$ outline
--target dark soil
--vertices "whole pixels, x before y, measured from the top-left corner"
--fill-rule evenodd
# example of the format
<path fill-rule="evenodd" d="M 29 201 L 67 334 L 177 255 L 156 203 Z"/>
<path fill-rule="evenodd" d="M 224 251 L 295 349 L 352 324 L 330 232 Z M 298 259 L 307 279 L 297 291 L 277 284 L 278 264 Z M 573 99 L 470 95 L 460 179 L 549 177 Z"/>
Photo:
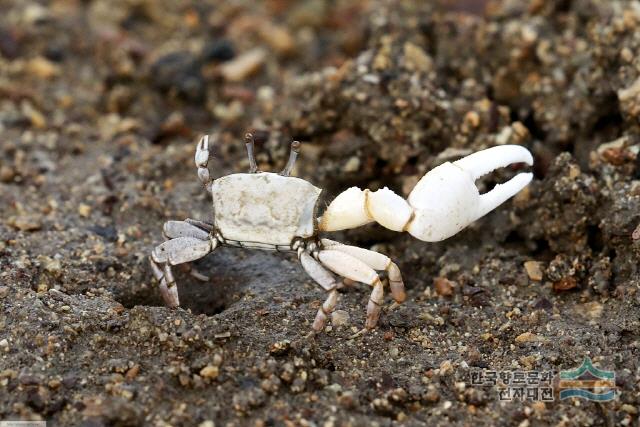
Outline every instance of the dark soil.
<path fill-rule="evenodd" d="M 640 8 L 635 0 L 530 0 L 421 2 L 375 0 L 159 1 L 135 0 L 51 1 L 3 0 L 0 9 L 0 419 L 47 420 L 50 425 L 352 426 L 425 425 L 637 425 L 640 400 L 640 282 L 638 274 L 640 247 Z M 327 201 L 352 184 L 374 190 L 386 185 L 405 196 L 424 173 L 438 164 L 489 146 L 508 143 L 525 145 L 535 155 L 534 182 L 512 200 L 445 243 L 426 243 L 373 225 L 331 235 L 334 239 L 387 253 L 401 266 L 408 290 L 408 301 L 393 311 L 389 299 L 375 331 L 350 339 L 363 325 L 369 288 L 350 286 L 341 292 L 336 321 L 316 336 L 309 336 L 314 314 L 326 296 L 304 273 L 293 255 L 223 248 L 192 266 L 211 278 L 203 284 L 183 268 L 176 268 L 183 308 L 164 308 L 147 260 L 167 219 L 211 218 L 211 202 L 197 180 L 193 159 L 196 140 L 206 132 L 215 140 L 211 165 L 216 177 L 248 169 L 241 135 L 251 129 L 259 136 L 258 159 L 260 170 L 281 170 L 292 138 L 304 141 L 296 174 L 327 190 Z M 473 370 L 556 371 L 578 367 L 586 356 L 602 369 L 615 371 L 619 397 L 605 404 L 574 399 L 550 402 L 500 402 L 495 388 L 470 385 Z M 479 184 L 483 192 L 518 171 L 511 168 L 494 173 Z"/>

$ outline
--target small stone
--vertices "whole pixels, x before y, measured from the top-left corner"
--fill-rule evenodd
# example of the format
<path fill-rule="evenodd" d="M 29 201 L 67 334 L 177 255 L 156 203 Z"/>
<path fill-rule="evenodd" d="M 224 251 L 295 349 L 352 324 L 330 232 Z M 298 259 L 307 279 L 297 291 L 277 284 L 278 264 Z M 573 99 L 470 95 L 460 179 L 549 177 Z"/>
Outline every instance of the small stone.
<path fill-rule="evenodd" d="M 353 156 L 348 159 L 343 168 L 343 171 L 347 173 L 351 173 L 356 172 L 359 170 L 360 166 L 360 158 L 356 156 Z"/>
<path fill-rule="evenodd" d="M 434 286 L 437 294 L 441 296 L 448 297 L 453 296 L 453 291 L 455 284 L 451 281 L 443 277 L 438 277 L 434 279 Z"/>
<path fill-rule="evenodd" d="M 232 42 L 227 39 L 220 39 L 211 42 L 204 47 L 202 54 L 203 59 L 207 61 L 217 61 L 222 62 L 232 60 L 235 56 L 235 50 Z"/>
<path fill-rule="evenodd" d="M 125 375 L 125 378 L 130 381 L 131 381 L 136 378 L 136 377 L 138 374 L 140 369 L 140 365 L 136 364 L 134 366 L 129 369 Z"/>
<path fill-rule="evenodd" d="M 531 405 L 535 412 L 540 413 L 544 412 L 546 408 L 546 406 L 545 402 L 539 401 L 533 401 Z"/>
<path fill-rule="evenodd" d="M 274 373 L 267 378 L 262 381 L 260 385 L 261 389 L 268 393 L 272 394 L 276 393 L 279 389 L 281 384 L 281 381 Z"/>
<path fill-rule="evenodd" d="M 537 342 L 542 340 L 541 337 L 540 337 L 535 334 L 531 332 L 525 332 L 516 337 L 515 340 L 516 343 Z"/>
<path fill-rule="evenodd" d="M 630 101 L 636 98 L 640 93 L 640 78 L 637 78 L 631 85 L 624 89 L 620 90 L 617 92 L 619 100 L 622 102 Z"/>
<path fill-rule="evenodd" d="M 62 382 L 58 379 L 53 379 L 49 380 L 48 384 L 47 384 L 50 389 L 54 390 L 59 388 L 62 384 Z"/>
<path fill-rule="evenodd" d="M 42 225 L 38 219 L 32 216 L 24 215 L 25 216 L 11 217 L 8 220 L 8 224 L 13 227 L 21 231 L 35 231 L 41 229 Z"/>
<path fill-rule="evenodd" d="M 559 291 L 564 291 L 573 289 L 577 287 L 577 282 L 575 278 L 573 277 L 565 277 L 558 281 L 553 283 L 553 287 L 554 291 L 561 292 Z"/>
<path fill-rule="evenodd" d="M 352 390 L 347 390 L 340 395 L 337 400 L 339 405 L 346 409 L 355 409 L 358 405 L 358 399 L 356 394 Z"/>
<path fill-rule="evenodd" d="M 410 42 L 404 43 L 404 55 L 405 67 L 410 70 L 425 72 L 431 71 L 433 68 L 433 61 L 430 56 L 426 53 L 421 48 Z"/>
<path fill-rule="evenodd" d="M 153 84 L 157 89 L 163 92 L 174 92 L 178 95 L 186 99 L 194 101 L 201 101 L 203 98 L 205 84 L 198 60 L 189 52 L 181 51 L 166 54 L 161 57 L 151 65 L 150 77 Z"/>
<path fill-rule="evenodd" d="M 475 111 L 469 111 L 465 116 L 464 121 L 467 125 L 473 128 L 477 128 L 480 124 L 480 118 L 479 114 Z"/>
<path fill-rule="evenodd" d="M 235 82 L 243 81 L 258 71 L 264 63 L 266 59 L 266 51 L 261 48 L 255 48 L 220 66 L 220 72 L 224 79 L 228 81 Z"/>
<path fill-rule="evenodd" d="M 331 315 L 331 321 L 333 326 L 338 327 L 348 327 L 350 324 L 350 315 L 347 311 L 343 310 L 335 310 Z"/>
<path fill-rule="evenodd" d="M 429 385 L 427 392 L 424 397 L 425 401 L 426 401 L 430 403 L 434 403 L 438 402 L 440 398 L 440 394 L 437 389 L 433 385 Z"/>
<path fill-rule="evenodd" d="M 80 204 L 78 207 L 78 212 L 81 217 L 86 218 L 90 216 L 91 212 L 91 208 L 89 205 L 85 204 Z"/>
<path fill-rule="evenodd" d="M 58 76 L 60 73 L 60 67 L 56 64 L 50 61 L 43 57 L 39 56 L 30 60 L 27 64 L 27 71 L 33 75 L 37 77 L 45 79 L 49 79 Z"/>
<path fill-rule="evenodd" d="M 543 278 L 543 274 L 540 262 L 534 261 L 527 261 L 524 263 L 524 267 L 530 279 L 536 281 L 541 281 Z"/>
<path fill-rule="evenodd" d="M 264 20 L 263 23 L 260 27 L 259 32 L 262 38 L 274 51 L 280 55 L 287 55 L 293 52 L 295 47 L 295 42 L 293 37 L 287 29 L 286 27 L 275 25 Z"/>
<path fill-rule="evenodd" d="M 621 406 L 621 410 L 627 413 L 634 415 L 638 414 L 638 410 L 635 406 L 628 404 L 624 404 Z"/>
<path fill-rule="evenodd" d="M 269 352 L 273 355 L 281 355 L 286 353 L 290 350 L 291 346 L 291 342 L 288 340 L 285 340 L 274 343 L 271 347 Z"/>
<path fill-rule="evenodd" d="M 446 376 L 452 373 L 453 373 L 453 365 L 451 361 L 447 360 L 444 360 L 440 365 L 440 375 L 442 376 Z"/>
<path fill-rule="evenodd" d="M 594 319 L 600 318 L 603 312 L 603 305 L 597 301 L 594 301 L 583 304 L 580 308 L 587 317 Z"/>
<path fill-rule="evenodd" d="M 7 339 L 6 338 L 1 340 L 0 341 L 0 348 L 4 349 L 3 350 L 3 351 L 8 352 L 9 350 L 9 343 Z"/>
<path fill-rule="evenodd" d="M 15 172 L 14 169 L 8 166 L 4 165 L 0 167 L 0 182 L 7 183 L 12 182 L 15 176 Z"/>
<path fill-rule="evenodd" d="M 215 427 L 215 425 L 214 421 L 210 420 L 206 420 L 198 425 L 198 427 Z"/>
<path fill-rule="evenodd" d="M 200 376 L 204 378 L 214 379 L 218 377 L 219 373 L 219 369 L 218 366 L 207 365 L 207 366 L 203 368 L 200 372 Z"/>
<path fill-rule="evenodd" d="M 9 287 L 7 286 L 0 286 L 0 299 L 2 299 L 6 297 L 9 293 Z"/>

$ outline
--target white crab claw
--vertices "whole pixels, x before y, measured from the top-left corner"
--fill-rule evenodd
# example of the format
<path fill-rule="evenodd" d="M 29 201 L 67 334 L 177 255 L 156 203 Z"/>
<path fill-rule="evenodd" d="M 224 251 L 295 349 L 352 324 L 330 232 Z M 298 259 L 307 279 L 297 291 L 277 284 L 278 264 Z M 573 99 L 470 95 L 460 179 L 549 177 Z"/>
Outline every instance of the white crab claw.
<path fill-rule="evenodd" d="M 433 242 L 443 240 L 454 235 L 513 196 L 528 184 L 534 176 L 530 173 L 520 173 L 504 184 L 498 185 L 488 193 L 480 195 L 475 183 L 476 179 L 498 168 L 521 162 L 532 165 L 533 159 L 529 151 L 524 147 L 513 145 L 504 145 L 490 148 L 470 155 L 453 163 L 447 162 L 433 169 L 420 180 L 407 199 L 409 204 L 414 208 L 414 217 L 405 230 L 420 240 Z"/>

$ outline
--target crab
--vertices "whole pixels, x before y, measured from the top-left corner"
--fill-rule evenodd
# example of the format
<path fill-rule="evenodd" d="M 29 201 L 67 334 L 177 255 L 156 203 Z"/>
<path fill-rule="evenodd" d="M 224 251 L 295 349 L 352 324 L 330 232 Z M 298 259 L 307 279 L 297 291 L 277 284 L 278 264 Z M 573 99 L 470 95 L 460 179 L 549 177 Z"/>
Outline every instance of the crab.
<path fill-rule="evenodd" d="M 383 302 L 385 281 L 396 304 L 404 303 L 406 295 L 401 273 L 397 265 L 387 256 L 371 250 L 344 244 L 322 237 L 323 233 L 354 228 L 375 222 L 393 231 L 406 232 L 423 241 L 436 242 L 451 237 L 516 194 L 530 182 L 534 175 L 523 171 L 485 194 L 480 194 L 474 182 L 480 177 L 496 169 L 515 163 L 533 164 L 533 158 L 525 147 L 514 145 L 495 146 L 469 155 L 457 161 L 441 164 L 422 177 L 406 200 L 386 187 L 375 191 L 353 187 L 341 193 L 319 214 L 319 202 L 322 190 L 304 179 L 290 176 L 301 146 L 297 140 L 292 142 L 288 162 L 280 173 L 258 171 L 254 155 L 254 137 L 247 133 L 245 141 L 250 167 L 248 173 L 236 173 L 213 179 L 208 168 L 211 149 L 209 136 L 203 136 L 196 145 L 195 162 L 199 179 L 212 198 L 213 212 L 209 221 L 189 219 L 165 222 L 162 232 L 167 240 L 152 251 L 150 263 L 164 301 L 170 307 L 179 307 L 179 295 L 171 267 L 200 259 L 221 246 L 296 253 L 303 269 L 327 293 L 326 300 L 319 308 L 312 324 L 313 331 L 321 331 L 338 302 L 338 290 L 343 284 L 333 274 L 373 287 L 366 309 L 365 331 L 376 328 Z M 376 271 L 386 271 L 387 280 L 383 281 Z"/>

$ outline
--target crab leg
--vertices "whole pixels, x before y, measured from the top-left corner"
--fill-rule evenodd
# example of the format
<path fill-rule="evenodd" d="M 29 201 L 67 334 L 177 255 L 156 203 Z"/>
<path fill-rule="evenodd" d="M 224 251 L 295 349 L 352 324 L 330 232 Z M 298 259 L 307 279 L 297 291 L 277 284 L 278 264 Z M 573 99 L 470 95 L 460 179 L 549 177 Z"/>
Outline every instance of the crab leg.
<path fill-rule="evenodd" d="M 375 270 L 382 271 L 386 271 L 389 281 L 391 294 L 395 301 L 399 304 L 406 300 L 406 294 L 400 270 L 396 264 L 392 262 L 390 258 L 377 252 L 354 246 L 351 246 L 327 239 L 321 239 L 323 246 L 328 249 L 334 249 L 350 255 L 360 260 Z"/>
<path fill-rule="evenodd" d="M 320 231 L 333 231 L 360 226 L 374 221 L 394 231 L 406 231 L 421 240 L 433 242 L 443 240 L 454 235 L 513 196 L 532 180 L 532 173 L 520 173 L 504 184 L 498 185 L 488 193 L 481 195 L 475 185 L 476 179 L 498 168 L 521 162 L 529 165 L 533 165 L 533 158 L 526 148 L 514 145 L 505 145 L 487 149 L 473 154 L 452 163 L 448 162 L 436 167 L 421 179 L 406 200 L 387 188 L 373 192 L 353 187 L 345 191 L 336 197 L 319 220 Z"/>
<path fill-rule="evenodd" d="M 339 275 L 362 283 L 368 284 L 373 287 L 367 308 L 367 313 L 365 325 L 365 329 L 374 329 L 378 321 L 383 301 L 384 293 L 383 284 L 373 268 L 357 258 L 342 251 L 334 249 L 321 250 L 317 254 L 317 260 L 330 270 Z"/>
<path fill-rule="evenodd" d="M 154 248 L 149 259 L 154 275 L 159 283 L 160 291 L 166 304 L 170 307 L 177 307 L 179 303 L 178 290 L 171 270 L 171 266 L 196 260 L 205 256 L 214 250 L 217 245 L 218 241 L 210 238 L 207 232 L 186 221 L 168 221 L 163 228 L 164 235 L 170 239 Z"/>
<path fill-rule="evenodd" d="M 325 301 L 318 310 L 313 323 L 313 329 L 320 332 L 325 326 L 327 318 L 335 308 L 337 304 L 338 295 L 337 290 L 337 284 L 331 273 L 325 269 L 322 265 L 306 252 L 302 252 L 300 256 L 300 260 L 303 267 L 309 276 L 321 286 L 324 290 L 329 293 Z"/>

